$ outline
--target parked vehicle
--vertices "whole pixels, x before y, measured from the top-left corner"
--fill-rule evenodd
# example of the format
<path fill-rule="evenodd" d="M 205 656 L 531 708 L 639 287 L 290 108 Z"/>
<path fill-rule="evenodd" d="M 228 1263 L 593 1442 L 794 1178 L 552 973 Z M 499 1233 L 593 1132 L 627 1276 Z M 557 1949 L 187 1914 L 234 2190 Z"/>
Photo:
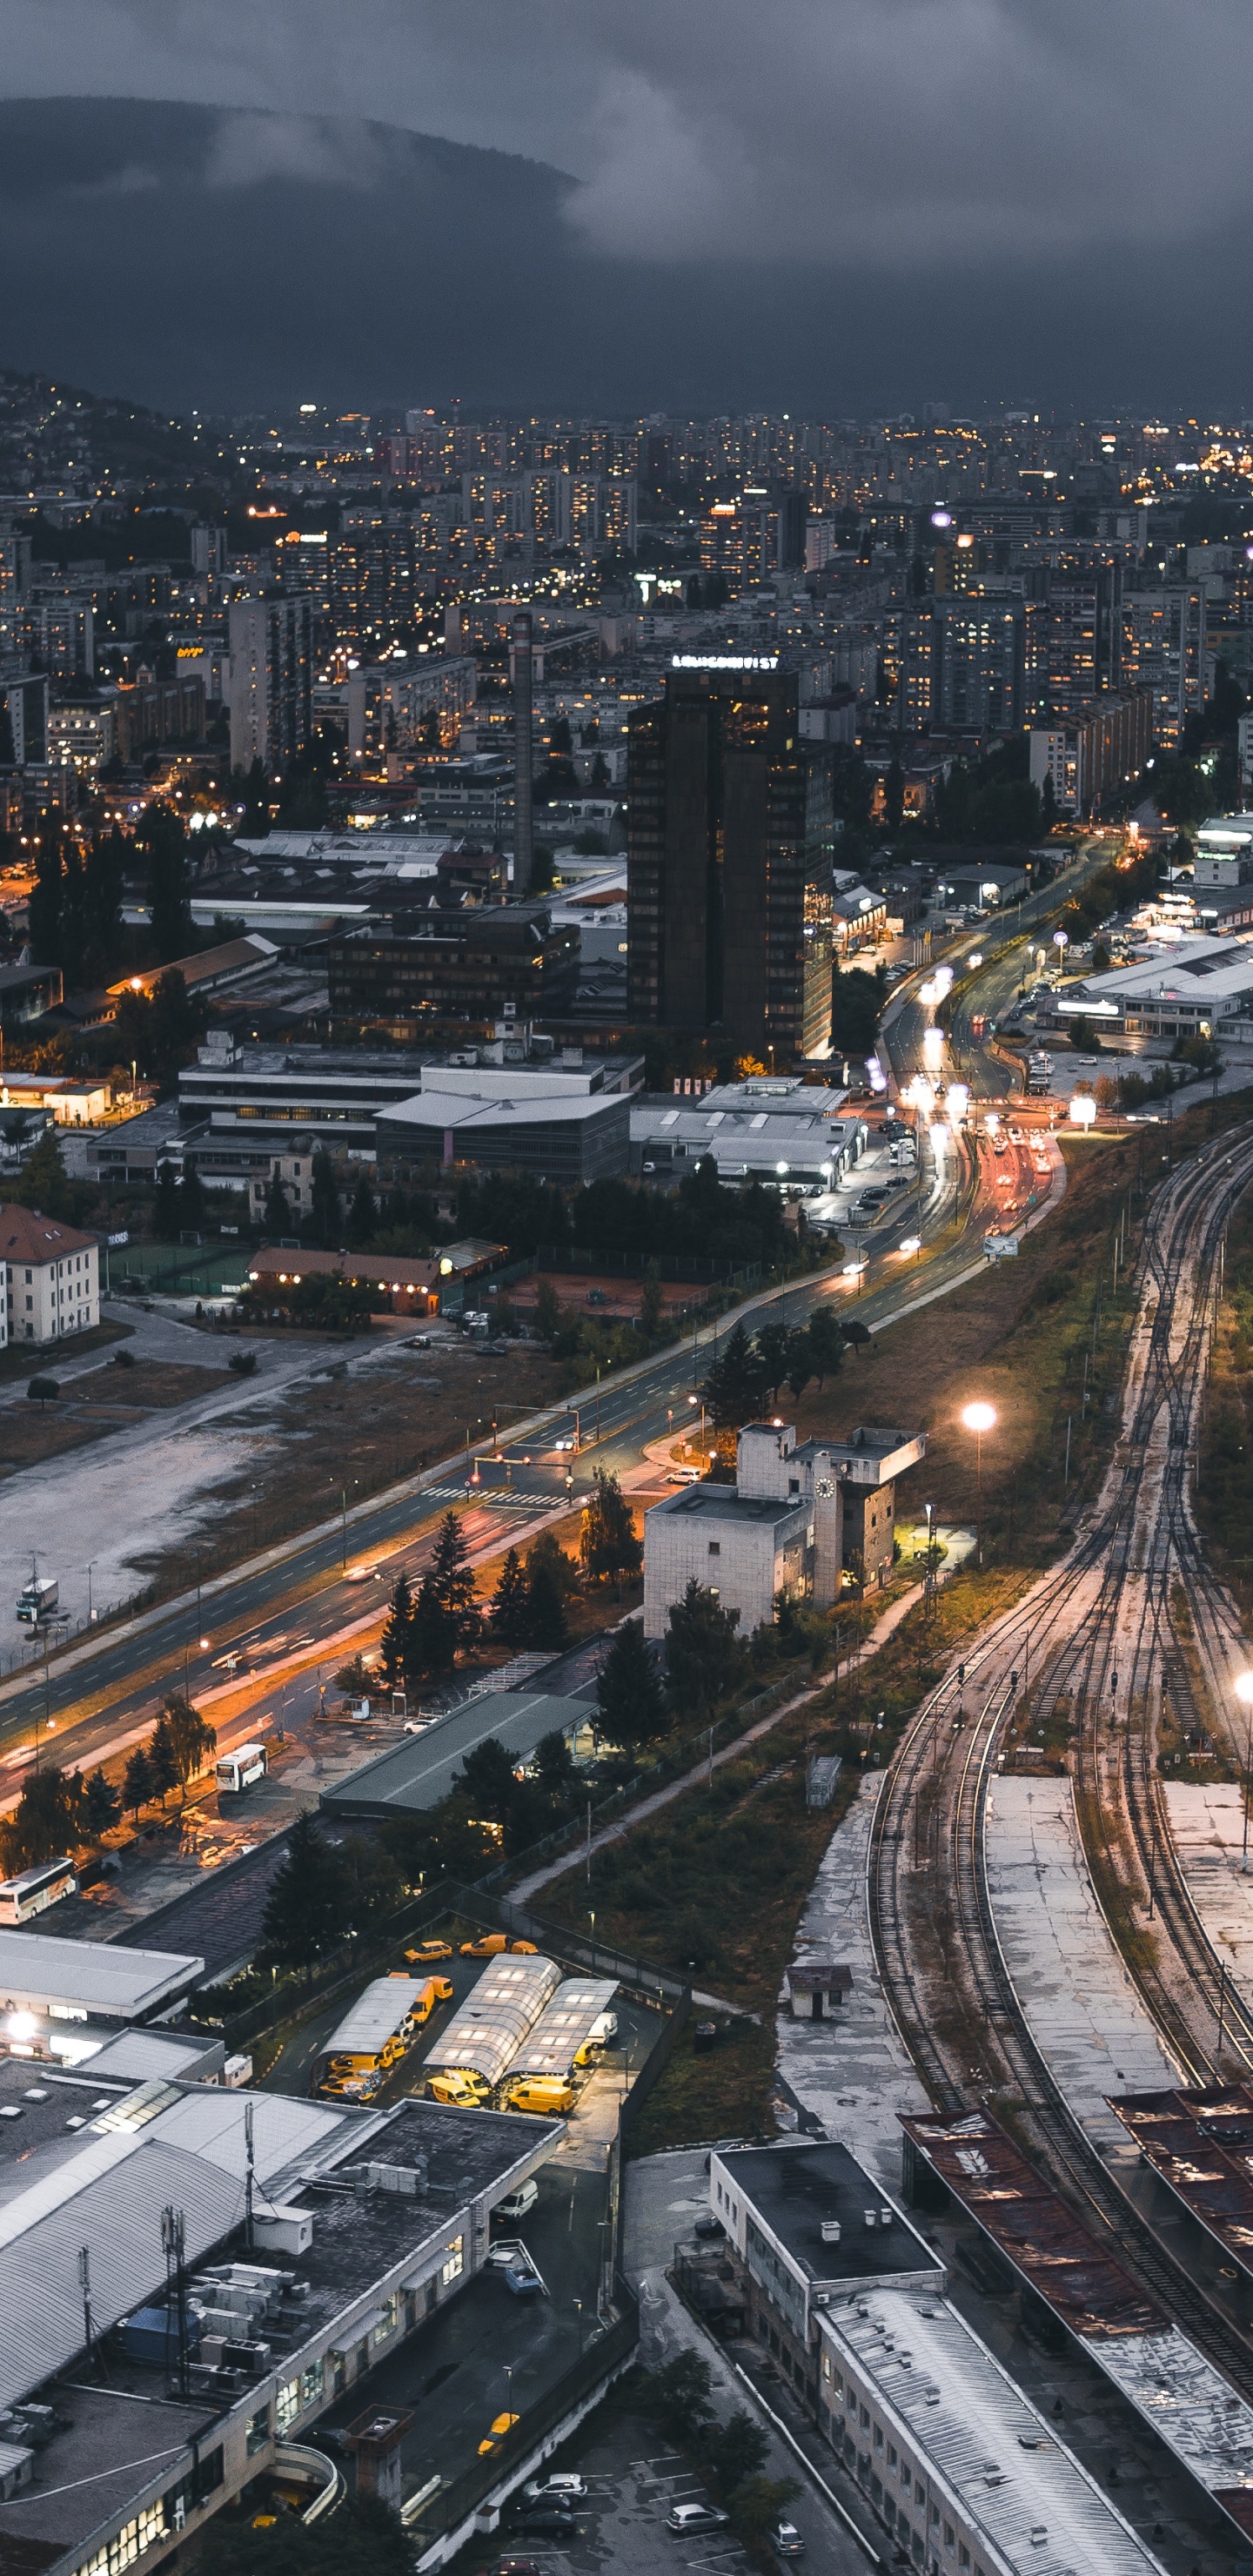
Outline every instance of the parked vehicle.
<path fill-rule="evenodd" d="M 771 2544 L 779 2556 L 788 2559 L 795 2559 L 805 2553 L 805 2542 L 796 2528 L 790 2521 L 783 2519 L 775 2526 L 770 2535 Z"/>
<path fill-rule="evenodd" d="M 544 2285 L 538 2274 L 531 2267 L 514 2264 L 504 2271 L 505 2286 L 514 2297 L 525 2298 L 544 2295 Z"/>
<path fill-rule="evenodd" d="M 505 1951 L 508 1945 L 505 1934 L 493 1932 L 481 1935 L 460 1945 L 460 1956 L 469 1959 L 487 1959 Z"/>
<path fill-rule="evenodd" d="M 521 2221 L 538 2202 L 538 2183 L 533 2178 L 528 2178 L 505 2196 L 495 2207 L 492 2213 L 493 2218 L 509 2224 L 515 2224 Z"/>
<path fill-rule="evenodd" d="M 488 2436 L 478 2446 L 479 2457 L 484 2456 L 491 2452 L 499 2441 L 518 2424 L 520 2418 L 516 2413 L 502 2412 L 492 2422 Z"/>
<path fill-rule="evenodd" d="M 576 2097 L 573 2087 L 559 2079 L 548 2077 L 528 2077 L 517 2080 L 508 2090 L 506 2097 L 507 2106 L 515 2110 L 541 2116 L 563 2116 L 573 2109 Z"/>
<path fill-rule="evenodd" d="M 569 2541 L 577 2537 L 577 2524 L 573 2510 L 554 2501 L 526 2508 L 519 2518 L 518 2528 L 525 2536 L 537 2536 Z"/>
<path fill-rule="evenodd" d="M 11 1925 L 25 1923 L 61 1899 L 78 1892 L 79 1882 L 72 1858 L 65 1856 L 31 1868 L 0 1884 L 0 1923 Z"/>
<path fill-rule="evenodd" d="M 259 1741 L 241 1746 L 219 1758 L 215 1770 L 215 1780 L 219 1795 L 240 1796 L 266 1779 L 268 1767 L 266 1745 Z"/>
<path fill-rule="evenodd" d="M 22 1624 L 37 1625 L 52 1615 L 58 1606 L 59 1590 L 58 1579 L 53 1577 L 41 1578 L 34 1576 L 23 1588 L 16 1602 L 16 1618 Z"/>
<path fill-rule="evenodd" d="M 427 1939 L 404 1953 L 407 1962 L 412 1965 L 434 1964 L 452 1958 L 454 1954 L 452 1944 L 438 1939 Z"/>
<path fill-rule="evenodd" d="M 667 2518 L 666 2528 L 677 2536 L 688 2536 L 725 2527 L 730 2519 L 725 2511 L 705 2504 L 684 2504 L 674 2508 Z"/>
<path fill-rule="evenodd" d="M 427 2088 L 429 2099 L 467 2108 L 483 2107 L 489 2090 L 474 2073 L 464 2070 L 451 2070 L 434 2073 L 429 2079 Z"/>
<path fill-rule="evenodd" d="M 572 2502 L 585 2499 L 590 2492 L 588 2482 L 580 2475 L 573 2473 L 554 2473 L 546 2478 L 530 2481 L 525 2486 L 523 2492 L 527 2499 L 537 2501 L 552 2499 L 565 2499 Z"/>

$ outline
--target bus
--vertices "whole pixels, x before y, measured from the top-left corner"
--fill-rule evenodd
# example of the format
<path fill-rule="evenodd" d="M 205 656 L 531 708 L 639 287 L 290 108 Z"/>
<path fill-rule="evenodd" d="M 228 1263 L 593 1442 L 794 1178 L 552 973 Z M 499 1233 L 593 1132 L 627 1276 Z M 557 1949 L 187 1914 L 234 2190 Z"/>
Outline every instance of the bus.
<path fill-rule="evenodd" d="M 0 1883 L 0 1925 L 22 1924 L 63 1898 L 77 1893 L 79 1884 L 72 1858 L 63 1856 L 22 1872 L 12 1879 Z"/>
<path fill-rule="evenodd" d="M 267 1755 L 264 1743 L 256 1742 L 243 1745 L 217 1759 L 215 1774 L 216 1786 L 219 1793 L 233 1796 L 242 1794 L 263 1780 L 267 1774 Z"/>

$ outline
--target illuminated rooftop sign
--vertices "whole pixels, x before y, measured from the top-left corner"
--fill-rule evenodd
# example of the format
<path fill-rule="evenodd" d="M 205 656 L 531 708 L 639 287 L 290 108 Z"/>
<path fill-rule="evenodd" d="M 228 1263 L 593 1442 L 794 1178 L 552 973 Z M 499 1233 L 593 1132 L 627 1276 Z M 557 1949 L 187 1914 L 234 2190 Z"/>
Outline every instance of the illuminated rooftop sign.
<path fill-rule="evenodd" d="M 672 658 L 672 668 L 686 670 L 733 671 L 772 671 L 778 668 L 778 656 L 674 654 Z"/>

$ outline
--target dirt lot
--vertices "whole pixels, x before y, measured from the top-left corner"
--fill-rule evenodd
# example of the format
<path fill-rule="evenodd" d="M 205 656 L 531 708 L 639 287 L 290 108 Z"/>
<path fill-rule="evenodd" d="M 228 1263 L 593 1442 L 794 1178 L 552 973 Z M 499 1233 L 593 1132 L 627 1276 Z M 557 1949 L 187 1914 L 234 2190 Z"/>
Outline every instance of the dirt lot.
<path fill-rule="evenodd" d="M 530 1313 L 536 1306 L 541 1279 L 550 1287 L 571 1320 L 583 1319 L 619 1322 L 638 1319 L 645 1286 L 644 1280 L 616 1277 L 608 1274 L 534 1273 L 510 1291 L 510 1301 L 520 1316 Z M 661 1282 L 658 1291 L 664 1315 L 672 1320 L 705 1306 L 708 1290 L 691 1282 Z"/>
<path fill-rule="evenodd" d="M 560 1371 L 543 1353 L 514 1348 L 499 1358 L 460 1340 L 417 1353 L 397 1344 L 394 1355 L 362 1372 L 351 1370 L 329 1345 L 326 1371 L 279 1394 L 272 1406 L 256 1406 L 227 1419 L 245 1427 L 259 1444 L 247 1471 L 216 1490 L 221 1502 L 248 1502 L 248 1511 L 218 1512 L 203 1527 L 199 1557 L 205 1578 L 251 1552 L 316 1523 L 338 1509 L 341 1490 L 351 1505 L 490 1432 L 496 1415 L 503 1446 L 510 1426 L 555 1399 Z M 142 1563 L 159 1573 L 163 1588 L 194 1572 L 195 1549 L 189 1544 Z"/>
<path fill-rule="evenodd" d="M 220 1390 L 230 1382 L 223 1369 L 141 1362 L 128 1369 L 106 1363 L 101 1369 L 67 1383 L 64 1394 L 54 1402 L 7 1405 L 0 1417 L 0 1475 L 13 1474 L 140 1422 L 151 1412 L 175 1407 Z M 55 1361 L 46 1371 L 55 1380 Z"/>

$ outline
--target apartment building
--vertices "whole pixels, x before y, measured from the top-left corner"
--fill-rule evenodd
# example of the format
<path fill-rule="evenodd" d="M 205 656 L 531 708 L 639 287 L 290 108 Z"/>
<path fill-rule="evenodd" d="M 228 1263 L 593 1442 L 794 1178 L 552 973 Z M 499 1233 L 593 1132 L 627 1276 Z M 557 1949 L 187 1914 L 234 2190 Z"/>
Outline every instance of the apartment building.
<path fill-rule="evenodd" d="M 90 1329 L 100 1322 L 98 1239 L 16 1205 L 0 1205 L 0 1263 L 4 1270 L 5 1341 L 47 1345 Z"/>

